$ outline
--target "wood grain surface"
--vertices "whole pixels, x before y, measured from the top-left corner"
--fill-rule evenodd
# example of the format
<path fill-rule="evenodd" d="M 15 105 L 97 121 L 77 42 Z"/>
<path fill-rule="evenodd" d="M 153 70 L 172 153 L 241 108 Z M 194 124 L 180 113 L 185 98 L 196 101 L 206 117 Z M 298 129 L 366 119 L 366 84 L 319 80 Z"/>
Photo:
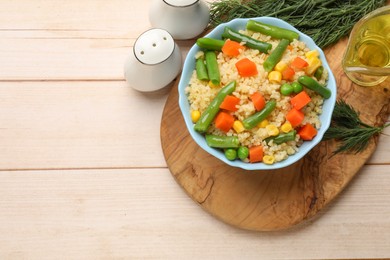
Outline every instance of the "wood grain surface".
<path fill-rule="evenodd" d="M 178 104 L 177 81 L 169 96 L 163 112 L 161 128 L 161 142 L 166 161 L 173 176 L 193 200 L 214 216 L 231 225 L 248 230 L 267 231 L 285 229 L 298 224 L 314 216 L 327 205 L 342 191 L 373 153 L 377 145 L 378 137 L 374 138 L 367 149 L 363 152 L 358 154 L 344 153 L 331 157 L 332 153 L 337 147 L 338 143 L 334 141 L 321 142 L 305 158 L 290 166 L 282 169 L 263 171 L 248 171 L 228 166 L 204 151 L 193 141 L 186 128 Z M 390 111 L 390 95 L 389 80 L 376 87 L 366 88 L 354 85 L 345 75 L 341 66 L 341 58 L 346 47 L 347 38 L 324 51 L 337 81 L 338 97 L 343 99 L 359 111 L 363 121 L 373 125 L 380 125 L 387 121 Z"/>

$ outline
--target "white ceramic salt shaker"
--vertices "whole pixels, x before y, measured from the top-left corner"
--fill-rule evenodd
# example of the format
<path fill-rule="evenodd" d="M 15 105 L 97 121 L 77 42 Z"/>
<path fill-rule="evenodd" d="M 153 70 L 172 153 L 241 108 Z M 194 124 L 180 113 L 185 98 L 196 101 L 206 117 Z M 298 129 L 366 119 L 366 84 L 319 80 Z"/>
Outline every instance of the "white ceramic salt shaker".
<path fill-rule="evenodd" d="M 134 43 L 133 52 L 128 57 L 124 66 L 124 75 L 127 82 L 130 86 L 139 91 L 146 92 L 155 91 L 163 88 L 173 81 L 180 71 L 182 63 L 182 59 L 180 50 L 170 33 L 165 30 L 156 28 L 147 31 L 141 34 Z"/>
<path fill-rule="evenodd" d="M 208 25 L 210 17 L 209 6 L 201 0 L 154 0 L 151 5 L 149 12 L 149 19 L 152 26 L 156 28 L 161 28 L 170 32 L 174 39 L 179 40 L 190 39 L 194 38 L 202 33 Z"/>

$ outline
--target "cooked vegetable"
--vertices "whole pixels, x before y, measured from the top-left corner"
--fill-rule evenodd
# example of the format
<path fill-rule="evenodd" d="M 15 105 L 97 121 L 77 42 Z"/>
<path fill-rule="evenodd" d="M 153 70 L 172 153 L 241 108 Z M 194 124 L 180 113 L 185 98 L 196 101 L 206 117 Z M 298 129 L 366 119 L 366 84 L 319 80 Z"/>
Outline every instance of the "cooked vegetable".
<path fill-rule="evenodd" d="M 219 112 L 220 108 L 219 108 L 225 97 L 230 94 L 235 90 L 236 86 L 236 81 L 232 81 L 218 92 L 215 98 L 211 101 L 209 105 L 206 109 L 201 115 L 199 120 L 195 123 L 194 129 L 198 132 L 202 133 L 206 132 L 209 126 L 214 119 L 218 112 Z"/>
<path fill-rule="evenodd" d="M 224 132 L 228 132 L 233 126 L 233 124 L 235 120 L 233 116 L 226 112 L 222 111 L 218 113 L 215 119 L 215 127 L 219 129 Z"/>
<path fill-rule="evenodd" d="M 201 114 L 200 113 L 198 110 L 194 110 L 192 111 L 191 112 L 191 118 L 193 123 L 196 123 L 199 119 Z"/>
<path fill-rule="evenodd" d="M 322 64 L 321 60 L 317 57 L 313 57 L 308 59 L 308 65 L 305 70 L 307 75 L 313 75 L 315 72 Z"/>
<path fill-rule="evenodd" d="M 213 85 L 219 86 L 220 84 L 220 75 L 216 54 L 214 51 L 206 51 L 205 54 L 206 66 L 208 73 L 209 78 Z"/>
<path fill-rule="evenodd" d="M 278 71 L 271 71 L 268 75 L 269 82 L 274 84 L 281 83 L 282 79 L 282 74 Z"/>
<path fill-rule="evenodd" d="M 239 146 L 239 141 L 237 136 L 221 136 L 209 134 L 206 134 L 205 136 L 206 142 L 210 147 L 219 148 L 238 148 Z"/>
<path fill-rule="evenodd" d="M 241 121 L 237 120 L 235 120 L 233 124 L 233 128 L 237 133 L 241 133 L 241 132 L 245 131 L 245 129 Z"/>
<path fill-rule="evenodd" d="M 296 131 L 294 130 L 287 133 L 284 133 L 280 134 L 277 136 L 273 138 L 275 144 L 281 144 L 290 141 L 294 141 L 296 137 Z"/>
<path fill-rule="evenodd" d="M 256 49 L 264 53 L 268 53 L 269 50 L 271 50 L 272 46 L 271 44 L 256 40 L 246 35 L 240 33 L 228 27 L 225 27 L 222 37 L 225 38 L 230 39 L 237 42 L 245 42 L 245 46 L 250 47 L 248 48 Z"/>
<path fill-rule="evenodd" d="M 250 116 L 243 120 L 243 124 L 246 129 L 251 129 L 261 122 L 262 121 L 275 109 L 276 105 L 276 101 L 275 100 L 271 100 L 266 103 L 264 108 L 260 111 Z"/>
<path fill-rule="evenodd" d="M 279 133 L 280 132 L 278 128 L 273 124 L 270 124 L 266 126 L 266 129 L 270 137 L 271 136 L 277 136 Z"/>
<path fill-rule="evenodd" d="M 219 0 L 211 2 L 210 7 L 210 20 L 213 27 L 217 25 L 231 20 L 235 18 L 258 17 L 276 17 L 289 23 L 297 29 L 313 38 L 319 47 L 323 48 L 331 44 L 336 42 L 343 37 L 349 35 L 352 28 L 363 16 L 376 9 L 386 4 L 386 0 L 363 0 L 341 1 L 327 0 L 305 1 L 287 0 L 283 1 L 267 0 L 250 0 L 246 1 L 236 0 Z"/>
<path fill-rule="evenodd" d="M 259 92 L 255 92 L 255 93 L 250 96 L 252 97 L 250 97 L 256 110 L 258 111 L 262 110 L 265 106 L 266 101 L 262 94 Z"/>
<path fill-rule="evenodd" d="M 324 68 L 325 67 L 322 66 L 318 67 L 314 74 L 314 77 L 318 80 L 320 80 L 322 76 L 324 69 Z"/>
<path fill-rule="evenodd" d="M 267 58 L 264 62 L 263 66 L 265 70 L 265 71 L 270 72 L 281 59 L 286 49 L 289 44 L 289 40 L 285 39 L 281 39 L 277 46 L 276 47 Z"/>
<path fill-rule="evenodd" d="M 284 61 L 280 61 L 275 65 L 274 70 L 278 71 L 282 73 L 287 67 L 288 66 L 287 63 L 284 62 Z"/>
<path fill-rule="evenodd" d="M 245 47 L 239 43 L 235 41 L 228 39 L 227 39 L 224 44 L 222 48 L 222 51 L 225 55 L 233 57 L 237 56 L 240 54 L 240 50 L 243 50 Z"/>
<path fill-rule="evenodd" d="M 197 78 L 200 80 L 209 80 L 207 69 L 204 60 L 204 56 L 200 57 L 196 60 L 196 68 Z"/>
<path fill-rule="evenodd" d="M 274 38 L 279 39 L 288 39 L 290 42 L 294 40 L 299 38 L 299 34 L 297 32 L 287 29 L 271 25 L 256 21 L 252 20 L 249 20 L 246 27 L 249 30 L 262 33 L 263 34 L 268 35 Z"/>
<path fill-rule="evenodd" d="M 311 50 L 305 53 L 305 57 L 309 59 L 316 57 L 318 58 L 320 54 L 319 53 L 317 49 L 312 49 L 314 50 Z"/>
<path fill-rule="evenodd" d="M 249 148 L 248 148 L 244 146 L 240 146 L 237 150 L 237 155 L 239 159 L 244 160 L 247 158 L 248 158 L 249 154 Z"/>
<path fill-rule="evenodd" d="M 299 110 L 301 109 L 309 103 L 310 103 L 311 99 L 309 95 L 304 91 L 302 91 L 290 99 L 290 102 L 295 109 Z"/>
<path fill-rule="evenodd" d="M 296 93 L 300 93 L 303 89 L 303 87 L 299 82 L 295 81 L 291 84 L 293 88 L 293 92 Z"/>
<path fill-rule="evenodd" d="M 299 57 L 296 57 L 291 63 L 292 66 L 298 69 L 302 69 L 308 66 L 309 65 L 308 62 L 303 59 Z"/>
<path fill-rule="evenodd" d="M 321 95 L 323 97 L 327 99 L 331 97 L 331 91 L 327 88 L 323 86 L 318 82 L 312 78 L 308 76 L 304 75 L 305 76 L 301 76 L 298 78 L 298 82 L 300 83 L 309 89 L 310 89 Z"/>
<path fill-rule="evenodd" d="M 294 78 L 295 72 L 290 66 L 287 66 L 282 72 L 282 79 L 287 80 L 292 80 Z"/>
<path fill-rule="evenodd" d="M 266 119 L 262 120 L 259 124 L 258 122 L 257 127 L 261 128 L 265 128 L 268 124 L 269 126 L 269 121 Z"/>
<path fill-rule="evenodd" d="M 301 139 L 307 141 L 309 141 L 313 139 L 317 134 L 317 130 L 312 124 L 308 123 L 299 129 L 298 133 Z"/>
<path fill-rule="evenodd" d="M 227 148 L 229 149 L 225 149 L 224 154 L 227 159 L 231 161 L 235 160 L 237 157 L 237 150 L 232 148 Z"/>
<path fill-rule="evenodd" d="M 264 156 L 263 157 L 263 163 L 266 164 L 270 165 L 274 163 L 275 161 L 275 157 L 271 155 L 266 155 Z"/>
<path fill-rule="evenodd" d="M 293 108 L 287 113 L 286 118 L 290 123 L 292 126 L 294 128 L 301 124 L 304 118 L 304 113 L 294 108 Z"/>
<path fill-rule="evenodd" d="M 291 123 L 287 122 L 285 122 L 281 127 L 281 131 L 285 133 L 287 133 L 291 131 L 293 129 Z"/>
<path fill-rule="evenodd" d="M 201 48 L 205 50 L 217 51 L 221 51 L 222 48 L 225 42 L 225 41 L 212 38 L 198 38 L 196 42 L 197 45 Z"/>
<path fill-rule="evenodd" d="M 263 151 L 263 147 L 261 146 L 253 146 L 249 148 L 249 161 L 250 163 L 261 162 L 263 160 L 263 156 L 264 152 Z"/>
<path fill-rule="evenodd" d="M 337 100 L 332 116 L 332 121 L 331 125 L 324 135 L 324 140 L 336 139 L 336 140 L 340 141 L 340 144 L 333 154 L 349 151 L 357 153 L 362 152 L 368 145 L 372 137 L 381 134 L 385 128 L 390 126 L 390 123 L 384 124 L 380 126 L 371 126 L 366 124 L 360 120 L 358 112 L 354 110 L 354 108 L 348 104 L 343 100 Z"/>
<path fill-rule="evenodd" d="M 289 141 L 294 141 L 296 137 L 297 132 L 294 130 L 293 130 L 286 133 L 282 133 L 276 136 L 272 136 L 265 139 L 266 143 L 268 143 L 272 140 L 274 141 L 272 142 L 278 145 L 285 143 Z"/>
<path fill-rule="evenodd" d="M 281 87 L 280 90 L 281 94 L 285 96 L 288 96 L 293 93 L 294 90 L 292 85 L 288 83 L 284 83 Z"/>
<path fill-rule="evenodd" d="M 224 109 L 233 112 L 237 111 L 239 103 L 240 103 L 240 99 L 232 95 L 227 95 L 223 101 L 220 106 L 221 109 Z"/>
<path fill-rule="evenodd" d="M 242 58 L 244 59 L 239 60 L 235 65 L 240 76 L 245 77 L 249 77 L 257 75 L 258 73 L 257 67 L 255 63 L 247 58 Z"/>

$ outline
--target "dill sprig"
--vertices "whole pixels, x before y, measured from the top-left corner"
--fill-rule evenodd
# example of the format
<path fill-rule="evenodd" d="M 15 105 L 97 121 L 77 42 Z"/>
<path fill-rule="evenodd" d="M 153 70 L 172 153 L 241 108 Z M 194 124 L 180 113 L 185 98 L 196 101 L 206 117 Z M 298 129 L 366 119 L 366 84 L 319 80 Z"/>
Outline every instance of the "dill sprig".
<path fill-rule="evenodd" d="M 341 143 L 338 147 L 332 154 L 336 154 L 341 152 L 350 151 L 356 153 L 362 152 L 368 145 L 372 137 L 381 133 L 386 127 L 390 126 L 390 123 L 382 125 L 377 127 L 368 125 L 361 121 L 359 117 L 359 113 L 351 106 L 344 101 L 339 99 L 336 103 L 332 117 L 332 121 L 331 125 L 325 134 L 323 140 L 327 140 L 334 139 L 340 141 Z"/>
<path fill-rule="evenodd" d="M 245 18 L 265 16 L 277 17 L 289 23 L 302 32 L 310 36 L 316 43 L 319 47 L 323 48 L 336 42 L 343 37 L 348 35 L 355 23 L 365 15 L 378 8 L 385 5 L 386 0 L 285 0 L 281 1 L 269 0 L 221 0 L 210 3 L 211 28 L 221 23 L 227 22 L 235 18 Z"/>

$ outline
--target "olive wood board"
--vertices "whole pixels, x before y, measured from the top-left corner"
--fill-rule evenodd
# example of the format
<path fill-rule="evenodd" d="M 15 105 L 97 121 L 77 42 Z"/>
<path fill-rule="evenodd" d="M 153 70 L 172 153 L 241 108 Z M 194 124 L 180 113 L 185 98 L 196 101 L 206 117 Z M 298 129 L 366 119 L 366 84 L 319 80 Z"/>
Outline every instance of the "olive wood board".
<path fill-rule="evenodd" d="M 294 164 L 282 169 L 258 171 L 249 171 L 229 166 L 201 149 L 192 139 L 185 125 L 178 103 L 178 77 L 171 89 L 163 111 L 160 131 L 162 148 L 169 170 L 177 182 L 193 200 L 209 213 L 226 223 L 242 229 L 257 231 L 270 231 L 286 229 L 313 218 L 316 214 L 334 200 L 337 195 L 342 191 L 374 152 L 380 137 L 375 137 L 366 149 L 361 153 L 342 153 L 332 156 L 332 152 L 338 147 L 338 142 L 333 140 L 320 142 L 316 147 L 303 158 Z M 381 125 L 388 119 L 390 112 L 390 79 L 376 87 L 361 87 L 354 84 L 346 77 L 341 66 L 341 58 L 345 50 L 347 42 L 346 38 L 325 50 L 326 57 L 337 81 L 337 95 L 355 108 L 360 114 L 360 118 L 365 122 L 372 125 Z"/>

